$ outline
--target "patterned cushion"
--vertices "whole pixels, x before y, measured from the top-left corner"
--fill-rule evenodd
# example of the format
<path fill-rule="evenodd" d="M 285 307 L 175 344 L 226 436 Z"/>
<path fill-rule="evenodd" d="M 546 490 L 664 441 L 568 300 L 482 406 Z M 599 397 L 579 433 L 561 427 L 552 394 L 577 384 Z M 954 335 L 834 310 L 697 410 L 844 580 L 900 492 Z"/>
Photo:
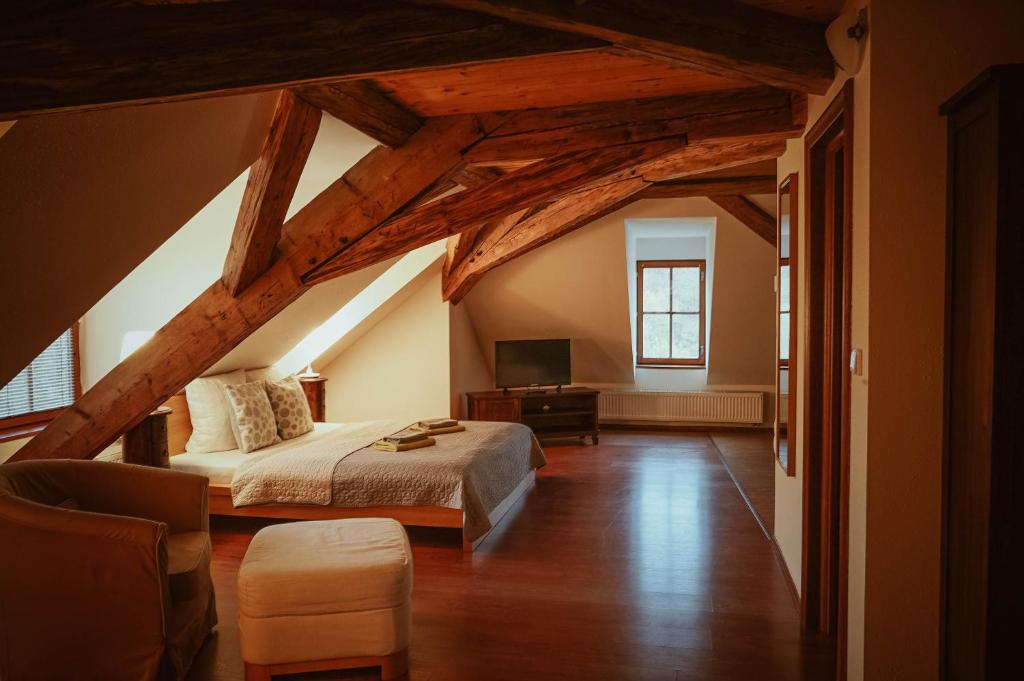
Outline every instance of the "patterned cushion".
<path fill-rule="evenodd" d="M 255 382 L 236 385 L 227 385 L 223 387 L 225 398 L 228 405 L 232 428 L 240 450 L 247 453 L 279 442 L 275 417 L 268 398 L 264 382 Z"/>
<path fill-rule="evenodd" d="M 278 435 L 284 440 L 288 440 L 312 431 L 314 427 L 310 408 L 304 392 L 298 379 L 294 376 L 289 376 L 279 381 L 266 383 L 266 390 L 276 419 Z"/>

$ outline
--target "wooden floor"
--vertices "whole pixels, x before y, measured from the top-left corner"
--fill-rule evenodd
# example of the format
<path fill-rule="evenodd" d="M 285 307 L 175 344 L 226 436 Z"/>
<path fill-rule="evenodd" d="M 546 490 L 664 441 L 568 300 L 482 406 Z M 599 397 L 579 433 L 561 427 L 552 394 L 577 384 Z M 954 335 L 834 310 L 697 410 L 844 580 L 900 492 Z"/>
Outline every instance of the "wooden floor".
<path fill-rule="evenodd" d="M 711 438 L 725 462 L 736 483 L 763 524 L 768 536 L 774 536 L 775 459 L 772 447 L 773 435 L 769 430 L 756 430 L 752 431 L 732 430 L 711 433 Z"/>
<path fill-rule="evenodd" d="M 772 548 L 733 482 L 709 436 L 703 433 L 657 434 L 604 432 L 599 446 L 547 446 L 549 465 L 538 472 L 537 486 L 473 554 L 463 554 L 456 530 L 413 531 L 415 583 L 410 679 L 415 681 L 592 680 L 614 679 L 626 681 L 828 679 L 829 653 L 799 635 L 796 607 Z M 239 561 L 259 521 L 227 519 L 214 522 L 215 577 L 221 623 L 194 666 L 190 680 L 239 680 L 243 677 L 238 648 L 235 583 Z M 299 677 L 322 679 L 377 679 L 376 671 L 354 671 Z"/>

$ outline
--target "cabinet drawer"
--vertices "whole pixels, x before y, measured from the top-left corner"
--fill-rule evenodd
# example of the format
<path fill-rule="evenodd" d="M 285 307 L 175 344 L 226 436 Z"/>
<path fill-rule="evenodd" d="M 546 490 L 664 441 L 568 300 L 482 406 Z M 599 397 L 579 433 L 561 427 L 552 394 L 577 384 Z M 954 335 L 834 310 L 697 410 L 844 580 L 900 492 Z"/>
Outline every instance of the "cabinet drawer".
<path fill-rule="evenodd" d="M 506 399 L 474 400 L 471 406 L 470 415 L 471 420 L 514 422 L 519 422 L 520 418 L 519 407 L 519 400 L 512 398 Z"/>

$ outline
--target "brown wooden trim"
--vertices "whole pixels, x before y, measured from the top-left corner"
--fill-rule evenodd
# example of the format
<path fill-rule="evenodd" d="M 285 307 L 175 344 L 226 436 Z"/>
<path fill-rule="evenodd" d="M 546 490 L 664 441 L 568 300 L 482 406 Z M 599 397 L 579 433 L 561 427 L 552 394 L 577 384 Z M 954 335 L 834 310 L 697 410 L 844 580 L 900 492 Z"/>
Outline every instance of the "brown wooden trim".
<path fill-rule="evenodd" d="M 805 362 L 807 374 L 803 417 L 804 469 L 801 621 L 805 629 L 821 632 L 836 643 L 836 678 L 842 681 L 846 675 L 846 649 L 848 569 L 849 449 L 849 402 L 850 376 L 845 364 L 850 344 L 853 112 L 853 82 L 851 78 L 833 100 L 805 138 L 805 204 L 808 280 L 806 308 L 809 312 Z M 843 210 L 838 225 L 825 197 L 834 195 L 825 191 L 829 178 L 842 171 Z M 834 162 L 838 154 L 842 154 L 841 167 Z"/>
<path fill-rule="evenodd" d="M 778 248 L 782 243 L 781 222 L 783 193 L 788 192 L 790 208 L 790 217 L 789 258 L 778 257 L 779 265 L 788 264 L 790 268 L 789 345 L 789 357 L 786 361 L 778 360 L 778 366 L 787 370 L 789 391 L 787 395 L 787 423 L 785 436 L 787 443 L 787 458 L 784 466 L 780 456 L 781 418 L 779 414 L 781 395 L 777 374 L 776 401 L 776 459 L 788 477 L 796 476 L 797 401 L 796 396 L 797 382 L 798 324 L 798 290 L 799 212 L 798 173 L 790 173 L 779 185 L 777 197 L 778 204 L 777 215 L 778 232 L 777 237 Z M 776 334 L 776 358 L 781 355 L 781 321 L 777 320 L 779 330 Z M 777 293 L 777 316 L 781 316 L 781 278 L 780 289 Z"/>
<path fill-rule="evenodd" d="M 698 368 L 706 366 L 706 259 L 689 259 L 685 260 L 637 260 L 637 365 L 641 366 L 674 365 Z M 699 326 L 700 350 L 699 357 L 694 359 L 658 358 L 646 357 L 643 352 L 643 273 L 646 268 L 696 268 L 700 271 Z M 671 309 L 669 314 L 669 345 L 671 350 Z M 670 309 L 671 307 L 671 269 L 670 271 Z"/>

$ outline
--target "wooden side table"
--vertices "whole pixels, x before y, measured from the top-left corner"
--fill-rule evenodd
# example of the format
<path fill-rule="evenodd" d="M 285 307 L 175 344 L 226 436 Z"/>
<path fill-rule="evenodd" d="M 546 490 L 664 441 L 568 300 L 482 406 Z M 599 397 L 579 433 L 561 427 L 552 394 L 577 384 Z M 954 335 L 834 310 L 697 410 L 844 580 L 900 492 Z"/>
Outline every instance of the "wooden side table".
<path fill-rule="evenodd" d="M 300 377 L 299 379 L 309 404 L 314 422 L 326 422 L 326 403 L 325 386 L 327 379 L 322 377 Z"/>
<path fill-rule="evenodd" d="M 167 431 L 167 418 L 174 411 L 167 407 L 161 407 L 147 415 L 145 419 L 125 433 L 122 443 L 122 456 L 125 463 L 135 464 L 166 468 L 170 468 Z"/>

